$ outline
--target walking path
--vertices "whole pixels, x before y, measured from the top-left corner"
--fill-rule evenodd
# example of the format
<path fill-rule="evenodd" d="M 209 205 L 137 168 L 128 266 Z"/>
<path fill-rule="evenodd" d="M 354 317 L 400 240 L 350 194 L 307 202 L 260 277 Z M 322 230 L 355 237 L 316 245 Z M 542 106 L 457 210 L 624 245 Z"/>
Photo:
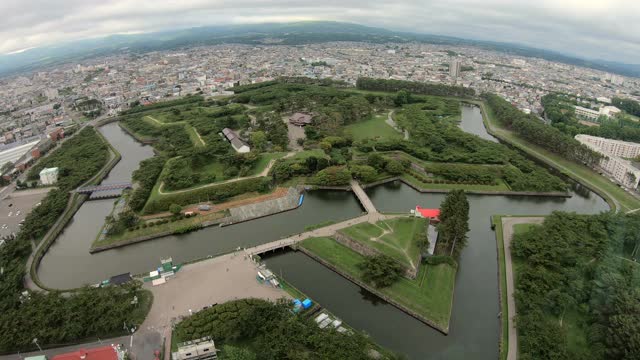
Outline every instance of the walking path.
<path fill-rule="evenodd" d="M 277 160 L 278 159 L 273 159 L 269 161 L 267 167 L 263 171 L 256 175 L 249 176 L 236 178 L 223 181 L 203 185 L 180 190 L 170 191 L 164 191 L 164 182 L 161 182 L 157 192 L 161 195 L 168 195 L 182 193 L 200 189 L 204 188 L 213 187 L 221 185 L 240 181 L 254 178 L 263 177 L 267 176 L 269 172 Z M 295 155 L 295 152 L 288 152 L 282 159 L 288 158 Z"/>
<path fill-rule="evenodd" d="M 544 221 L 544 217 L 502 217 L 503 237 L 503 241 L 505 257 L 505 268 L 508 311 L 508 349 L 507 360 L 517 360 L 518 347 L 517 334 L 515 322 L 516 310 L 514 294 L 515 287 L 514 282 L 512 262 L 511 251 L 511 241 L 513 237 L 513 226 L 517 224 L 540 224 Z M 504 308 L 503 315 L 504 317 Z"/>
<path fill-rule="evenodd" d="M 386 123 L 392 127 L 397 131 L 404 134 L 404 140 L 409 140 L 409 134 L 408 130 L 404 129 L 404 131 L 398 127 L 397 123 L 393 120 L 393 114 L 395 110 L 392 110 L 388 113 Z"/>
<path fill-rule="evenodd" d="M 378 212 L 374 205 L 366 193 L 362 188 L 358 182 L 352 179 L 350 183 L 352 189 L 354 193 L 361 203 L 365 209 L 367 213 L 372 214 L 376 214 Z"/>

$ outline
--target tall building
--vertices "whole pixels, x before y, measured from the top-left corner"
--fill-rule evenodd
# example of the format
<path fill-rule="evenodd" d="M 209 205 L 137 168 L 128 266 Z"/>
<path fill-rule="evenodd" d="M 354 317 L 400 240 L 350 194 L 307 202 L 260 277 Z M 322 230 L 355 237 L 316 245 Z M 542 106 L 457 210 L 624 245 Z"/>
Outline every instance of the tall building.
<path fill-rule="evenodd" d="M 449 73 L 452 78 L 456 78 L 460 75 L 461 69 L 461 64 L 460 60 L 456 59 L 455 59 L 451 61 L 449 67 Z"/>

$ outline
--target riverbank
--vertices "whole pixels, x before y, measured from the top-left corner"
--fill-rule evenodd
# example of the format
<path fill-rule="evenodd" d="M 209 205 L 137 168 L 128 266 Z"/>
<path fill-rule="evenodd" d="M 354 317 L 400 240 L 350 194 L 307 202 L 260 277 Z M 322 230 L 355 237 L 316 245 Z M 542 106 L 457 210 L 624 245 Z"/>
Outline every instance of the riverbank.
<path fill-rule="evenodd" d="M 420 270 L 415 280 L 402 278 L 388 288 L 377 289 L 369 285 L 362 280 L 358 265 L 365 257 L 329 238 L 323 238 L 312 238 L 302 242 L 297 249 L 355 284 L 363 288 L 411 316 L 446 335 L 449 333 L 449 323 L 452 309 L 456 269 L 446 264 L 421 266 Z"/>
<path fill-rule="evenodd" d="M 515 147 L 542 162 L 558 170 L 564 175 L 585 186 L 605 199 L 612 211 L 628 211 L 640 208 L 640 200 L 627 192 L 593 170 L 583 165 L 575 163 L 549 151 L 519 138 L 516 134 L 506 129 L 502 128 L 486 105 L 483 101 L 467 101 L 480 107 L 483 115 L 483 119 L 487 132 L 493 136 Z"/>

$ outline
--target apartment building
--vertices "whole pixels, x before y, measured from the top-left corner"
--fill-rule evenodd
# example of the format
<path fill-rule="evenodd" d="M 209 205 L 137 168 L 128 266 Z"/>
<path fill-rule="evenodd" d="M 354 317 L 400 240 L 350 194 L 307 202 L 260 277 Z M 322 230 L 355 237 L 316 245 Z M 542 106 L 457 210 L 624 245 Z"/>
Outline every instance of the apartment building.
<path fill-rule="evenodd" d="M 631 189 L 636 189 L 640 181 L 640 170 L 631 163 L 627 158 L 634 158 L 640 155 L 640 144 L 609 139 L 580 134 L 575 136 L 576 140 L 594 150 L 604 155 L 598 165 L 601 170 L 625 187 Z"/>

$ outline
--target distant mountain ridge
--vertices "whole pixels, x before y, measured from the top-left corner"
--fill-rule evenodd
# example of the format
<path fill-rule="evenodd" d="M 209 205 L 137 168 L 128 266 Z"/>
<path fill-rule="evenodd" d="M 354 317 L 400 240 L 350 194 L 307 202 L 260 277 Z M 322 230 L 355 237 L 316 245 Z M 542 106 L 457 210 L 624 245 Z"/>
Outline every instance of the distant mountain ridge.
<path fill-rule="evenodd" d="M 553 51 L 506 43 L 465 39 L 447 36 L 401 32 L 349 23 L 325 21 L 277 23 L 246 25 L 212 26 L 129 35 L 113 35 L 101 38 L 75 41 L 57 45 L 40 47 L 13 54 L 0 55 L 0 76 L 5 76 L 13 73 L 30 71 L 71 61 L 80 61 L 98 56 L 126 51 L 136 53 L 203 45 L 230 44 L 264 44 L 297 45 L 338 41 L 349 41 L 379 43 L 394 42 L 398 43 L 417 42 L 446 45 L 469 45 L 521 56 L 542 58 L 547 60 L 596 69 L 627 76 L 640 77 L 640 64 L 627 64 L 601 60 L 588 60 L 566 55 Z"/>

